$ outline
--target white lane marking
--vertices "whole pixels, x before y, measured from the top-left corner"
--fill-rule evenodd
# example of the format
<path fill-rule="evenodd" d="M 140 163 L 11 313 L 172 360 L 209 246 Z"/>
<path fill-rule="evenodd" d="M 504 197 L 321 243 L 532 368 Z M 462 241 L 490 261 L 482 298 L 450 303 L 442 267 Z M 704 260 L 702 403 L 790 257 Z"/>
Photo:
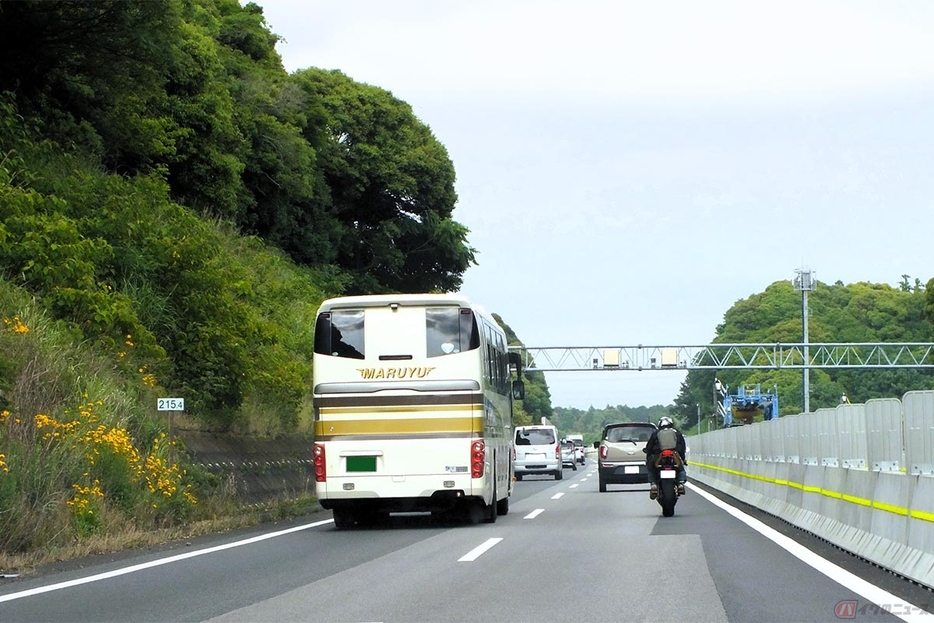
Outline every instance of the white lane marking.
<path fill-rule="evenodd" d="M 11 601 L 31 596 L 63 589 L 116 577 L 184 560 L 262 541 L 300 531 L 321 526 L 333 522 L 332 518 L 328 519 L 250 538 L 213 547 L 207 548 L 135 565 L 73 580 L 39 587 L 5 595 L 0 595 L 0 603 Z"/>
<path fill-rule="evenodd" d="M 569 489 L 570 488 L 576 488 L 580 485 L 577 483 L 570 485 Z"/>
<path fill-rule="evenodd" d="M 788 537 L 689 482 L 689 488 L 749 526 L 805 563 L 851 591 L 858 594 L 876 605 L 883 606 L 892 614 L 907 622 L 931 621 L 931 613 L 903 600 L 825 559 Z"/>
<path fill-rule="evenodd" d="M 581 479 L 581 482 L 585 482 L 589 479 L 586 477 L 585 477 Z"/>
<path fill-rule="evenodd" d="M 559 492 L 552 496 L 551 499 L 555 500 L 561 498 L 564 494 L 564 492 Z"/>
<path fill-rule="evenodd" d="M 504 539 L 502 538 L 490 538 L 485 542 L 472 550 L 460 558 L 457 562 L 471 562 L 475 560 L 480 556 L 498 543 Z"/>
<path fill-rule="evenodd" d="M 524 517 L 524 519 L 533 519 L 542 513 L 545 510 L 540 508 L 533 511 Z"/>

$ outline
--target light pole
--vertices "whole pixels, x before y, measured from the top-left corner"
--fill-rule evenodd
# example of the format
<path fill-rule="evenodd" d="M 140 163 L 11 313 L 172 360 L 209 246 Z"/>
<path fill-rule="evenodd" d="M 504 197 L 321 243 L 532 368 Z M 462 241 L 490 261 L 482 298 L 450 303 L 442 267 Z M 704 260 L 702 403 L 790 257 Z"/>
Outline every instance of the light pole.
<path fill-rule="evenodd" d="M 806 268 L 802 268 L 795 271 L 797 275 L 793 282 L 795 289 L 802 293 L 802 312 L 804 361 L 803 366 L 803 413 L 809 413 L 809 358 L 808 335 L 808 306 L 807 302 L 808 292 L 814 289 L 814 285 L 812 279 L 812 271 Z"/>

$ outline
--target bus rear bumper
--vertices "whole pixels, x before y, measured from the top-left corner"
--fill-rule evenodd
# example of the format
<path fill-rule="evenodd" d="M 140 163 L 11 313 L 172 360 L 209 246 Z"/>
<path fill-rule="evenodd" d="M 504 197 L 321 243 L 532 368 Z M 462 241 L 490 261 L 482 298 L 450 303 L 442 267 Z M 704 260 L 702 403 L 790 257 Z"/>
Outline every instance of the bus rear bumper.
<path fill-rule="evenodd" d="M 434 475 L 408 476 L 330 478 L 324 483 L 317 483 L 316 492 L 319 502 L 324 509 L 331 509 L 337 506 L 353 506 L 358 505 L 377 506 L 388 512 L 444 511 L 452 508 L 468 498 L 483 498 L 483 488 L 478 480 L 450 475 Z"/>

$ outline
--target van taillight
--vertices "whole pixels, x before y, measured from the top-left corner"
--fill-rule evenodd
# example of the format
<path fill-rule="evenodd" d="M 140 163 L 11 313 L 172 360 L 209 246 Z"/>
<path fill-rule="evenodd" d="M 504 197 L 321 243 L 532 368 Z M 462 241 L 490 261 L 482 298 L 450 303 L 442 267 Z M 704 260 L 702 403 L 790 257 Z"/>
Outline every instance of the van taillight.
<path fill-rule="evenodd" d="M 476 440 L 472 442 L 471 449 L 471 478 L 482 478 L 484 473 L 485 453 L 485 444 L 483 440 Z"/>
<path fill-rule="evenodd" d="M 313 457 L 315 476 L 315 482 L 325 482 L 327 478 L 326 471 L 326 454 L 324 445 L 320 443 L 315 443 L 313 447 Z"/>
<path fill-rule="evenodd" d="M 607 446 L 603 445 L 601 445 L 600 450 L 600 458 L 605 460 L 607 456 Z"/>
<path fill-rule="evenodd" d="M 555 447 L 555 451 L 556 457 L 559 461 L 562 459 L 561 453 L 561 449 L 560 444 Z"/>

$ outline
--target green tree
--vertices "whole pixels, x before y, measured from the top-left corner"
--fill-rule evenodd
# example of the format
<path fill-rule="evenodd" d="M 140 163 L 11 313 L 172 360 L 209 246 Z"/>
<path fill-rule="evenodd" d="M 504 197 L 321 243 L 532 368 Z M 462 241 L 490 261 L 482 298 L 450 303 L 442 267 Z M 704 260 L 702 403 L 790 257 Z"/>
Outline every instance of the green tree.
<path fill-rule="evenodd" d="M 474 262 L 475 251 L 466 242 L 468 229 L 451 218 L 457 197 L 454 188 L 454 169 L 445 148 L 435 138 L 428 127 L 417 119 L 409 106 L 381 88 L 355 82 L 339 72 L 309 68 L 291 76 L 314 104 L 305 133 L 310 143 L 316 147 L 320 167 L 330 193 L 330 208 L 341 224 L 335 261 L 352 276 L 347 293 L 455 291 L 461 286 L 463 272 Z"/>

